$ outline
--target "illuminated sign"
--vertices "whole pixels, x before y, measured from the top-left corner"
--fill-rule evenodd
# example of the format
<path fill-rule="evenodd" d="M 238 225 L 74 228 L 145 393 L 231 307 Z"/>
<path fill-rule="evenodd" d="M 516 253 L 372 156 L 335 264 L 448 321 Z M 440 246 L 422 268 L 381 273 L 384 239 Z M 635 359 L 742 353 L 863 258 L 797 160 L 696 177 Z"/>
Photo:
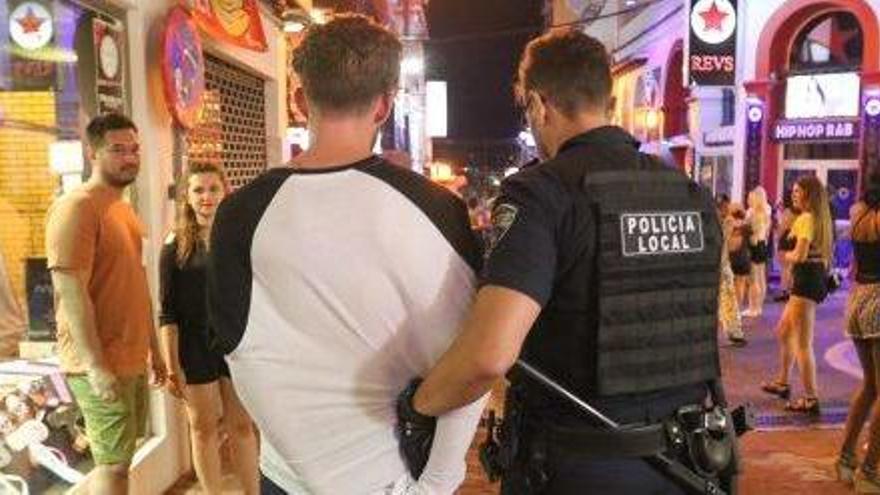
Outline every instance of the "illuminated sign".
<path fill-rule="evenodd" d="M 12 39 L 17 45 L 26 50 L 37 50 L 48 44 L 53 34 L 53 22 L 50 13 L 42 4 L 35 2 L 24 2 L 14 9 L 9 17 L 9 32 Z"/>
<path fill-rule="evenodd" d="M 205 87 L 205 67 L 200 38 L 193 22 L 182 7 L 175 7 L 170 11 L 166 23 L 163 41 L 162 60 L 162 73 L 166 100 L 171 114 L 182 128 L 191 128 L 195 123 L 202 106 Z"/>
<path fill-rule="evenodd" d="M 792 119 L 803 118 L 856 117 L 859 113 L 860 86 L 861 78 L 859 74 L 855 72 L 815 74 L 789 76 L 786 80 L 785 113 L 785 118 Z"/>
<path fill-rule="evenodd" d="M 839 141 L 851 141 L 858 138 L 859 124 L 857 119 L 823 119 L 821 120 L 780 120 L 775 123 L 772 130 L 772 140 L 779 142 Z"/>
<path fill-rule="evenodd" d="M 736 0 L 691 0 L 688 69 L 690 79 L 698 85 L 707 86 L 735 85 L 737 7 Z"/>

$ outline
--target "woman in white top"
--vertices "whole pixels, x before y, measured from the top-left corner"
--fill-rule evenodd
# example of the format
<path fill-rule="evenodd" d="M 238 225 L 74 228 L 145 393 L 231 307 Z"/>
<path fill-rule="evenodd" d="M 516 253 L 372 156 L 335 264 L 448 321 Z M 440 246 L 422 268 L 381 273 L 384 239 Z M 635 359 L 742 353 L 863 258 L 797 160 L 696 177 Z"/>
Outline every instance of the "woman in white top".
<path fill-rule="evenodd" d="M 748 309 L 744 312 L 744 316 L 751 317 L 757 317 L 762 314 L 763 306 L 767 291 L 766 265 L 769 258 L 768 241 L 771 223 L 771 207 L 767 200 L 767 195 L 764 187 L 758 186 L 749 193 L 747 200 L 748 206 L 747 222 L 750 228 L 750 235 L 749 239 L 751 264 L 751 277 L 748 294 Z"/>

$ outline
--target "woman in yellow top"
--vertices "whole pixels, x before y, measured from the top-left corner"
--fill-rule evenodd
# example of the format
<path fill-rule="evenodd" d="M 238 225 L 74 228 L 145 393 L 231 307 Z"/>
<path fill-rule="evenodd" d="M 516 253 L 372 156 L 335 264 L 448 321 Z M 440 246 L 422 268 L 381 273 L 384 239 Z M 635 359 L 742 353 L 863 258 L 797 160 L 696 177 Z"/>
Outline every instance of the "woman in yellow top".
<path fill-rule="evenodd" d="M 846 313 L 846 334 L 853 340 L 863 371 L 864 378 L 861 387 L 853 396 L 845 430 L 845 437 L 836 467 L 839 480 L 852 481 L 857 464 L 856 448 L 862 427 L 872 408 L 868 446 L 856 484 L 857 493 L 880 493 L 880 479 L 876 465 L 880 459 L 880 409 L 877 405 L 880 385 L 880 169 L 875 169 L 867 178 L 865 191 L 861 200 L 852 207 L 850 214 L 854 260 L 855 285 L 849 296 Z"/>
<path fill-rule="evenodd" d="M 804 390 L 804 396 L 788 403 L 785 408 L 790 411 L 818 414 L 820 410 L 817 391 L 815 355 L 813 345 L 815 314 L 816 305 L 824 300 L 828 293 L 827 274 L 831 258 L 832 240 L 832 225 L 827 192 L 816 176 L 806 176 L 798 180 L 792 191 L 792 205 L 801 212 L 792 226 L 790 235 L 795 241 L 795 248 L 784 255 L 792 264 L 793 281 L 790 299 L 786 304 L 776 330 L 779 346 L 780 367 L 774 381 L 762 383 L 762 390 L 785 399 L 790 397 L 788 378 L 793 359 L 797 362 Z"/>

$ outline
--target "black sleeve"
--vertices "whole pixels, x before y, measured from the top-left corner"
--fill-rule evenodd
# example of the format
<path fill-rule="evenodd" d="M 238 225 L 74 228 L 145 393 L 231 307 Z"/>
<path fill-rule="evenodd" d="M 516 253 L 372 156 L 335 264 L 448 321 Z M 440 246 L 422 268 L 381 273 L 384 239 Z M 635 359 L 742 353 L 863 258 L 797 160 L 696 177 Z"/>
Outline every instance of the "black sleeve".
<path fill-rule="evenodd" d="M 275 168 L 270 170 L 229 196 L 219 205 L 212 228 L 207 263 L 207 307 L 209 326 L 209 337 L 223 354 L 229 354 L 236 348 L 243 337 L 247 324 L 250 308 L 253 279 L 250 250 L 253 242 L 253 237 L 261 218 L 277 191 L 293 171 L 287 168 Z"/>
<path fill-rule="evenodd" d="M 493 229 L 482 279 L 482 285 L 495 285 L 518 291 L 532 298 L 543 307 L 549 299 L 553 288 L 559 250 L 557 246 L 558 230 L 565 209 L 567 194 L 559 181 L 552 174 L 542 173 L 523 172 L 506 180 L 502 186 L 502 191 L 493 208 L 492 219 Z"/>
<path fill-rule="evenodd" d="M 178 316 L 174 302 L 174 274 L 177 269 L 176 258 L 176 241 L 163 243 L 160 255 L 159 268 L 159 273 L 160 277 L 159 284 L 159 300 L 160 304 L 159 321 L 160 325 L 173 325 L 178 323 Z"/>

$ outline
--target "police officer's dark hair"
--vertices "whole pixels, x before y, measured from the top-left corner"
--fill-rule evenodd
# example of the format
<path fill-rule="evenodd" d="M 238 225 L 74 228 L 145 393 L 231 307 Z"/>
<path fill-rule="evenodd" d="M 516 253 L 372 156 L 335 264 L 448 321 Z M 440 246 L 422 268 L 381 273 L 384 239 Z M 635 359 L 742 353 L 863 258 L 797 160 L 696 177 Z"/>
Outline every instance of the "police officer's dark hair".
<path fill-rule="evenodd" d="M 610 58 L 606 49 L 601 42 L 575 29 L 569 29 L 562 31 L 552 31 L 533 40 L 525 47 L 519 67 L 515 90 L 518 101 L 524 106 L 527 102 L 527 91 L 536 91 L 566 116 L 571 117 L 583 110 L 606 111 L 611 98 L 612 82 Z"/>
<path fill-rule="evenodd" d="M 299 76 L 307 101 L 321 110 L 340 113 L 358 113 L 368 108 L 374 98 L 397 89 L 403 46 L 394 34 L 365 16 L 354 14 L 340 14 L 326 24 L 314 24 L 307 30 L 300 44 L 292 52 L 292 68 Z"/>
<path fill-rule="evenodd" d="M 117 113 L 110 113 L 94 117 L 89 123 L 86 128 L 86 137 L 88 145 L 93 149 L 97 149 L 104 145 L 106 134 L 111 131 L 131 129 L 137 132 L 138 130 L 134 122 L 124 115 Z"/>

